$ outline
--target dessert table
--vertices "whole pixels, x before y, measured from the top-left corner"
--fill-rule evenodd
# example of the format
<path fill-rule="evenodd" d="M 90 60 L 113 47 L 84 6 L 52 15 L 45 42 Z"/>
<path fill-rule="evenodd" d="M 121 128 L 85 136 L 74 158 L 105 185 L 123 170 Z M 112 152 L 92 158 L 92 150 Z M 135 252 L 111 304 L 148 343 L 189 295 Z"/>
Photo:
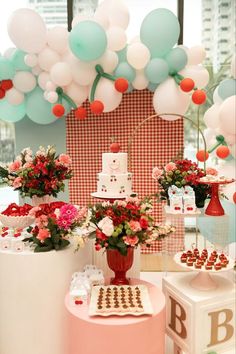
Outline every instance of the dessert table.
<path fill-rule="evenodd" d="M 142 284 L 147 286 L 150 298 L 154 311 L 153 315 L 131 316 L 130 315 L 121 317 L 112 315 L 108 317 L 96 316 L 89 317 L 88 312 L 88 305 L 73 305 L 70 301 L 70 297 L 68 293 L 65 299 L 65 304 L 68 311 L 68 338 L 67 342 L 69 345 L 65 354 L 119 354 L 164 354 L 165 348 L 165 297 L 161 290 L 151 283 L 131 278 L 131 285 Z"/>

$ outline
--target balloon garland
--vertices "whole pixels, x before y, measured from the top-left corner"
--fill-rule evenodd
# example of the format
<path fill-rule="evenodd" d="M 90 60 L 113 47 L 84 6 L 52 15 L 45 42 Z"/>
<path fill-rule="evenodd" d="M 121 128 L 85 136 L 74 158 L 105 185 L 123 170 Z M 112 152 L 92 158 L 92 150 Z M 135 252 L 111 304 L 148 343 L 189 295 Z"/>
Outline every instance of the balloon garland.
<path fill-rule="evenodd" d="M 129 13 L 127 8 L 121 0 L 104 0 L 98 7 L 93 17 L 75 16 L 72 23 L 72 29 L 70 33 L 63 27 L 57 26 L 47 29 L 42 19 L 38 13 L 30 9 L 19 9 L 13 12 L 8 22 L 8 32 L 9 36 L 16 47 L 7 49 L 0 59 L 0 93 L 1 119 L 8 121 L 14 121 L 24 118 L 23 112 L 32 120 L 39 124 L 49 124 L 64 116 L 73 108 L 76 119 L 83 120 L 88 115 L 82 103 L 88 98 L 90 102 L 90 109 L 95 115 L 112 111 L 118 107 L 122 100 L 122 94 L 134 90 L 142 90 L 147 88 L 153 92 L 153 105 L 156 112 L 173 111 L 180 115 L 187 111 L 192 96 L 192 103 L 201 104 L 205 101 L 205 93 L 201 89 L 207 85 L 209 77 L 207 70 L 201 66 L 205 56 L 205 50 L 200 46 L 189 48 L 182 46 L 176 46 L 180 31 L 180 26 L 177 18 L 170 10 L 159 8 L 154 10 L 145 16 L 140 28 L 140 36 L 134 38 L 128 44 L 125 31 L 129 22 Z M 175 117 L 166 115 L 163 119 L 170 120 L 178 119 L 179 115 Z"/>

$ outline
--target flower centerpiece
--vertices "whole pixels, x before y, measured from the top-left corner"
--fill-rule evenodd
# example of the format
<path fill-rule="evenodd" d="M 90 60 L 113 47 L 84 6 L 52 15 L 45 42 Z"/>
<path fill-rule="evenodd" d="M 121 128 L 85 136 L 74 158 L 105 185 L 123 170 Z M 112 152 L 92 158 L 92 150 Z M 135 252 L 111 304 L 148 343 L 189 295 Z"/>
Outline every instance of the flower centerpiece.
<path fill-rule="evenodd" d="M 19 191 L 22 197 L 29 197 L 38 196 L 36 197 L 51 196 L 56 197 L 59 192 L 64 191 L 65 186 L 64 181 L 72 177 L 72 171 L 70 168 L 71 160 L 69 156 L 65 154 L 56 155 L 56 152 L 53 146 L 49 146 L 45 148 L 41 146 L 34 156 L 31 148 L 26 148 L 21 151 L 20 155 L 16 157 L 15 161 L 14 161 L 5 167 L 0 167 L 0 176 L 1 180 L 14 188 L 14 189 Z"/>
<path fill-rule="evenodd" d="M 35 225 L 28 228 L 26 231 L 32 235 L 24 239 L 24 242 L 30 242 L 35 247 L 33 252 L 45 252 L 53 250 L 61 250 L 69 245 L 71 239 L 77 238 L 77 248 L 83 246 L 85 239 L 83 236 L 79 236 L 77 230 L 86 220 L 87 212 L 87 208 L 80 208 L 74 205 L 61 202 L 55 202 L 48 204 L 42 204 L 31 209 L 29 215 L 35 218 Z"/>
<path fill-rule="evenodd" d="M 190 161 L 192 160 L 185 159 L 183 160 L 176 160 L 167 164 L 163 168 L 154 167 L 152 173 L 152 177 L 158 182 L 162 189 L 160 193 L 161 199 L 168 200 L 168 188 L 173 185 L 177 186 L 179 188 L 183 187 L 187 185 L 192 187 L 195 193 L 196 202 L 196 206 L 200 208 L 204 206 L 205 200 L 210 197 L 210 187 L 207 185 L 199 184 L 198 181 L 199 179 L 207 174 L 217 174 L 216 170 L 212 168 L 207 169 L 206 172 L 201 168 L 198 167 L 197 163 Z"/>
<path fill-rule="evenodd" d="M 176 229 L 170 225 L 160 225 L 156 223 L 151 215 L 153 207 L 150 197 L 140 200 L 136 197 L 130 197 L 125 200 L 116 200 L 112 203 L 107 201 L 97 203 L 89 209 L 90 216 L 89 221 L 88 237 L 95 237 L 95 249 L 98 251 L 103 248 L 106 250 L 108 265 L 115 273 L 115 277 L 112 281 L 112 284 L 128 284 L 128 280 L 125 275 L 126 271 L 132 266 L 133 260 L 133 252 L 134 248 L 141 244 L 148 247 L 155 241 L 160 239 L 168 235 Z"/>

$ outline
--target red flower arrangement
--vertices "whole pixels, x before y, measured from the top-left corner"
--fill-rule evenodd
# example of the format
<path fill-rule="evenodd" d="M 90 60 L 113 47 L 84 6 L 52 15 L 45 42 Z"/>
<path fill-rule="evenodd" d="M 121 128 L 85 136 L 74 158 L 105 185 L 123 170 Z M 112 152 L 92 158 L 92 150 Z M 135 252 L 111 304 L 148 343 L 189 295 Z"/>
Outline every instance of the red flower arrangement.
<path fill-rule="evenodd" d="M 59 192 L 64 190 L 65 185 L 64 180 L 72 178 L 72 171 L 70 168 L 71 160 L 69 156 L 65 154 L 56 155 L 56 151 L 51 145 L 46 149 L 41 146 L 34 156 L 30 148 L 23 149 L 19 156 L 17 156 L 16 160 L 8 165 L 6 168 L 0 166 L 0 176 L 2 181 L 13 187 L 14 189 L 19 191 L 22 196 L 27 196 L 31 197 L 34 195 L 41 197 L 47 195 L 51 195 L 56 197 Z"/>

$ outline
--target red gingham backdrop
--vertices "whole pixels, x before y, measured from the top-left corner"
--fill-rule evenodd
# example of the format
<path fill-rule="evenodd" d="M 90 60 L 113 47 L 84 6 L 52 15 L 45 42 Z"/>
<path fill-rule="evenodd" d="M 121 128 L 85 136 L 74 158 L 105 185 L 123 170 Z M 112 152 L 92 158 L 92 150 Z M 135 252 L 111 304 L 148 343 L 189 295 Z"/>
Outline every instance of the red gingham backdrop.
<path fill-rule="evenodd" d="M 89 102 L 84 103 L 88 113 L 87 119 L 83 121 L 76 120 L 72 111 L 67 118 L 67 152 L 71 157 L 73 162 L 72 166 L 74 174 L 69 186 L 70 192 L 70 202 L 80 205 L 85 205 L 96 201 L 89 195 L 96 190 L 96 174 L 102 170 L 102 152 L 109 152 L 109 146 L 111 142 L 111 137 L 115 137 L 117 142 L 121 144 L 121 151 L 128 152 L 128 142 L 136 127 L 146 118 L 151 115 L 155 114 L 152 103 L 152 96 L 154 95 L 147 90 L 138 91 L 134 90 L 131 94 L 124 94 L 122 102 L 116 110 L 99 116 L 95 116 L 90 113 Z M 130 152 L 131 164 L 129 169 L 133 174 L 133 191 L 137 193 L 140 197 L 157 192 L 157 184 L 151 177 L 152 169 L 155 165 L 159 167 L 167 163 L 183 149 L 183 123 L 182 119 L 173 122 L 169 122 L 156 117 L 142 125 L 135 135 L 132 143 Z M 160 251 L 167 247 L 166 251 L 174 253 L 183 247 L 183 222 L 178 222 L 177 231 L 164 242 L 160 241 L 156 242 L 152 247 L 142 249 L 142 253 L 151 253 Z M 159 222 L 163 221 L 162 208 L 162 204 L 157 204 L 156 209 L 156 215 Z"/>

